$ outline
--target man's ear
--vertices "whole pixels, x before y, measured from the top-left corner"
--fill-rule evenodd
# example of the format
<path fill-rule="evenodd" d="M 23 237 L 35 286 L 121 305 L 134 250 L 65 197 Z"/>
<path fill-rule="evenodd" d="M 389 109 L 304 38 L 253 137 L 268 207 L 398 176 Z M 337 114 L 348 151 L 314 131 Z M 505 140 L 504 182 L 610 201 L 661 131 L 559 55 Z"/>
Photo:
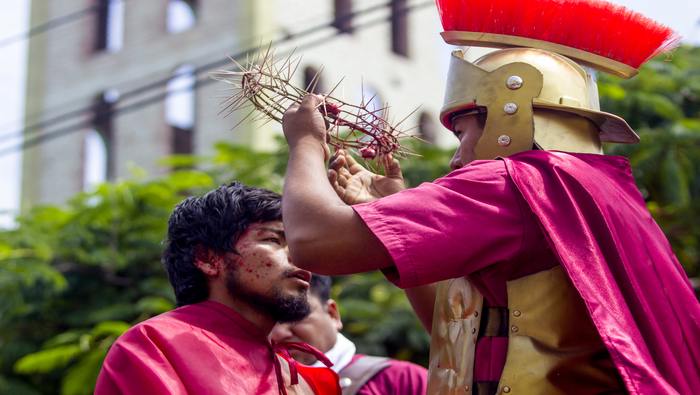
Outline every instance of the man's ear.
<path fill-rule="evenodd" d="M 206 250 L 203 246 L 197 245 L 194 252 L 194 265 L 206 275 L 211 276 L 217 276 L 223 270 L 223 266 L 220 262 L 222 258 L 218 256 L 210 250 Z"/>
<path fill-rule="evenodd" d="M 334 300 L 330 299 L 326 302 L 326 311 L 333 321 L 336 327 L 337 331 L 342 331 L 343 326 L 338 309 L 337 303 Z"/>

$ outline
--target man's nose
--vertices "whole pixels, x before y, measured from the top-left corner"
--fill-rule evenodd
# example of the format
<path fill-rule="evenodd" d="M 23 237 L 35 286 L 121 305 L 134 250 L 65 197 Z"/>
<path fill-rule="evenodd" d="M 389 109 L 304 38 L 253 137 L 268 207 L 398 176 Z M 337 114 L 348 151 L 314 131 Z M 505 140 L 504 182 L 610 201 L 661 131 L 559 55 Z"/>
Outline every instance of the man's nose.
<path fill-rule="evenodd" d="M 450 162 L 450 169 L 453 171 L 459 169 L 464 166 L 463 165 L 463 164 L 460 157 L 460 152 L 459 147 L 455 152 Z"/>
<path fill-rule="evenodd" d="M 276 341 L 284 341 L 289 338 L 293 336 L 289 324 L 276 324 L 270 334 L 270 337 Z"/>

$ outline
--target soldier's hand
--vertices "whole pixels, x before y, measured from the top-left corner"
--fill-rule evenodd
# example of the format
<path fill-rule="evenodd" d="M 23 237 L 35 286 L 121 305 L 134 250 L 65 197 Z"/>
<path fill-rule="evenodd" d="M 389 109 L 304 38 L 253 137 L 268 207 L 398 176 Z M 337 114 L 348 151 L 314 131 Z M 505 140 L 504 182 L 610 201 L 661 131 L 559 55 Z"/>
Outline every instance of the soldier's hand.
<path fill-rule="evenodd" d="M 321 149 L 324 155 L 324 163 L 330 156 L 330 149 L 326 143 L 327 139 L 327 132 L 326 123 L 322 115 L 318 109 L 318 105 L 322 102 L 323 98 L 319 95 L 307 94 L 302 100 L 301 104 L 292 104 L 283 115 L 283 131 L 291 150 L 299 148 L 308 149 L 312 149 L 316 148 Z"/>
<path fill-rule="evenodd" d="M 344 150 L 338 150 L 330 160 L 328 175 L 329 181 L 340 198 L 348 205 L 366 203 L 406 189 L 398 160 L 389 156 L 384 164 L 386 176 L 382 176 L 369 171 L 355 161 L 353 157 Z"/>

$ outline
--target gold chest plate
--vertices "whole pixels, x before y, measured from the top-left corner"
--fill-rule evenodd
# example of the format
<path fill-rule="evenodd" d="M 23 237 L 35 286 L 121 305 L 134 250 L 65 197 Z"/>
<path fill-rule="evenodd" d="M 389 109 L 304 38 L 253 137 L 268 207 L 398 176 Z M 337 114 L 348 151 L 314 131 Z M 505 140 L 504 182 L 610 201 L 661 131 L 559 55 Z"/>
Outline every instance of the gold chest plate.
<path fill-rule="evenodd" d="M 508 354 L 497 392 L 510 395 L 627 393 L 609 354 L 589 317 L 585 304 L 561 266 L 507 282 L 510 324 Z M 484 297 L 464 278 L 452 280 L 444 286 L 439 283 L 433 327 L 428 394 L 471 394 L 474 361 L 475 342 L 478 335 L 480 310 Z M 466 300 L 456 300 L 460 297 L 471 298 Z M 457 335 L 463 335 L 463 339 L 457 339 Z"/>

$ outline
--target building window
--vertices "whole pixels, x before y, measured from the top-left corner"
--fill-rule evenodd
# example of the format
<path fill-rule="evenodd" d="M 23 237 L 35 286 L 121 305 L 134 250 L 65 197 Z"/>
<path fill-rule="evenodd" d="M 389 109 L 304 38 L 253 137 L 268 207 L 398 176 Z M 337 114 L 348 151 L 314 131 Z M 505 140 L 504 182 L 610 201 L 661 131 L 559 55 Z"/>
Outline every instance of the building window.
<path fill-rule="evenodd" d="M 306 90 L 310 93 L 319 94 L 324 93 L 324 89 L 323 82 L 321 76 L 316 68 L 310 66 L 305 68 L 305 80 L 304 85 Z"/>
<path fill-rule="evenodd" d="M 106 51 L 111 53 L 115 53 L 120 51 L 123 45 L 124 27 L 124 0 L 97 0 L 98 7 L 97 18 L 97 37 L 95 51 Z"/>
<path fill-rule="evenodd" d="M 333 26 L 337 28 L 341 33 L 353 33 L 352 18 L 352 0 L 335 0 L 335 20 Z"/>
<path fill-rule="evenodd" d="M 92 129 L 85 135 L 84 144 L 83 186 L 83 191 L 90 191 L 94 186 L 107 181 L 107 167 L 106 163 L 107 157 L 107 152 L 106 143 L 102 135 L 96 129 Z"/>
<path fill-rule="evenodd" d="M 110 89 L 96 98 L 93 109 L 92 127 L 85 136 L 84 145 L 83 178 L 83 190 L 88 191 L 96 185 L 114 179 L 113 133 L 113 123 L 114 103 L 119 99 L 119 93 L 114 89 Z"/>
<path fill-rule="evenodd" d="M 171 152 L 175 154 L 188 154 L 193 152 L 193 132 L 195 120 L 195 70 L 193 66 L 186 64 L 178 68 L 173 74 L 173 76 L 167 84 L 166 88 L 165 109 L 165 118 L 166 122 L 171 128 Z"/>
<path fill-rule="evenodd" d="M 420 116 L 420 124 L 419 128 L 420 132 L 420 136 L 419 137 L 429 142 L 434 143 L 436 142 L 437 133 L 435 121 L 433 119 L 427 112 L 423 112 Z"/>
<path fill-rule="evenodd" d="M 392 30 L 392 51 L 399 55 L 408 57 L 408 17 L 407 0 L 392 0 L 391 4 L 392 8 L 391 22 Z"/>
<path fill-rule="evenodd" d="M 191 29 L 196 23 L 196 11 L 195 13 L 196 4 L 196 0 L 170 0 L 167 5 L 167 13 L 166 24 L 167 30 L 170 34 L 174 34 Z"/>

